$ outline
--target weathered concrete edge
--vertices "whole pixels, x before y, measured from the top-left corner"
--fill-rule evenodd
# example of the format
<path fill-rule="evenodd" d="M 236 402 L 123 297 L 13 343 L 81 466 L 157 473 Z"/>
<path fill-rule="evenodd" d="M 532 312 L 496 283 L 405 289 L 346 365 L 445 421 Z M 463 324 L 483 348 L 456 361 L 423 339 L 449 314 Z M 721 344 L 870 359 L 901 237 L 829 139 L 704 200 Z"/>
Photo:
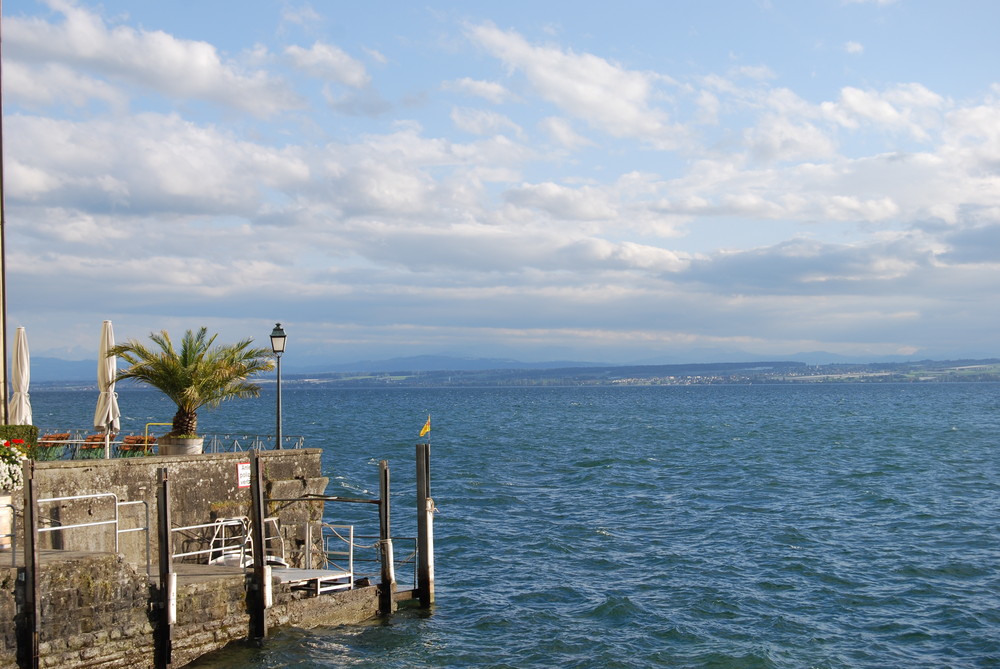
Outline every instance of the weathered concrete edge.
<path fill-rule="evenodd" d="M 274 579 L 275 597 L 280 600 L 267 610 L 267 623 L 270 634 L 279 629 L 307 629 L 361 624 L 379 618 L 379 605 L 378 586 L 374 585 L 312 597 L 303 597 L 301 592 L 292 592 L 287 586 Z M 221 627 L 213 631 L 213 639 L 188 639 L 189 643 L 182 642 L 173 646 L 173 666 L 180 668 L 203 658 L 208 659 L 230 647 L 253 643 L 246 633 L 249 623 L 249 615 L 241 616 L 242 633 L 233 635 L 231 629 L 227 630 Z M 266 638 L 263 643 L 266 647 Z"/>
<path fill-rule="evenodd" d="M 189 455 L 151 455 L 142 457 L 126 458 L 71 460 L 39 461 L 35 463 L 36 468 L 40 470 L 67 468 L 93 467 L 139 465 L 152 462 L 180 462 L 193 461 L 204 462 L 208 459 L 230 460 L 238 456 L 250 457 L 250 450 L 245 451 L 231 451 L 219 453 L 208 453 Z M 321 454 L 324 449 L 316 448 L 303 448 L 299 449 L 289 449 L 279 452 L 261 451 L 260 456 L 265 460 L 271 457 L 279 457 L 291 453 Z"/>

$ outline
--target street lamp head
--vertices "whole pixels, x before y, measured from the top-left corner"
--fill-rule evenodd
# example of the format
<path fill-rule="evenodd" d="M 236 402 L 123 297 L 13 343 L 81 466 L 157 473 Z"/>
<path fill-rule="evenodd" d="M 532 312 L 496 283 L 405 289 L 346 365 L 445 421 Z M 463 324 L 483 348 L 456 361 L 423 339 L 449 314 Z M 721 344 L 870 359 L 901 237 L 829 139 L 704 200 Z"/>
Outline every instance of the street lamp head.
<path fill-rule="evenodd" d="M 282 328 L 280 323 L 276 323 L 275 327 L 270 335 L 272 350 L 275 355 L 280 357 L 280 355 L 284 352 L 286 339 L 286 335 Z"/>

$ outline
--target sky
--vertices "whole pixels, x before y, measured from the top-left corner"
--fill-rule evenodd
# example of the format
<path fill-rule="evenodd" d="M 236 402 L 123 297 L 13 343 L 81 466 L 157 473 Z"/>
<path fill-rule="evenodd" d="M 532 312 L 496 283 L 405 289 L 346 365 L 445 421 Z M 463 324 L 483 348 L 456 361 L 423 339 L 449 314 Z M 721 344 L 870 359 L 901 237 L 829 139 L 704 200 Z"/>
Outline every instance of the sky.
<path fill-rule="evenodd" d="M 117 340 L 207 327 L 226 343 L 252 337 L 263 347 L 276 321 L 289 334 L 284 364 L 320 364 L 423 355 L 628 363 L 704 362 L 820 351 L 861 361 L 891 357 L 944 359 L 1000 357 L 1000 40 L 1000 4 L 989 0 L 710 0 L 349 2 L 8 0 L 2 4 L 3 141 L 8 329 L 25 326 L 32 354 L 78 360 L 96 356 L 102 320 L 113 320 Z"/>

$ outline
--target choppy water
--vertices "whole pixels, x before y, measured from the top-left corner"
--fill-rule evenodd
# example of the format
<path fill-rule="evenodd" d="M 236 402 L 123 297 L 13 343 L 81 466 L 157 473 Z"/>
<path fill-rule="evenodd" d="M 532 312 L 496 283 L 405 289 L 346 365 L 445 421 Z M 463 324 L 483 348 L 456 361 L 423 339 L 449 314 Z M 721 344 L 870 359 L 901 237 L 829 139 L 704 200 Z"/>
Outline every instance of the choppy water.
<path fill-rule="evenodd" d="M 204 667 L 957 667 L 1000 666 L 1000 385 L 994 384 L 869 385 L 369 390 L 285 390 L 284 433 L 305 435 L 309 446 L 322 446 L 332 492 L 375 493 L 378 459 L 389 459 L 393 472 L 394 534 L 413 534 L 413 445 L 428 412 L 432 414 L 433 495 L 440 511 L 435 519 L 437 607 L 430 613 L 408 609 L 388 620 L 354 627 L 278 631 L 262 650 L 233 647 L 198 665 Z M 271 432 L 274 422 L 273 395 L 256 401 L 238 402 L 202 416 L 203 430 Z M 68 425 L 77 410 L 84 425 L 94 410 L 80 393 L 32 393 L 37 424 Z M 169 418 L 173 411 L 155 393 L 121 394 L 127 428 Z"/>

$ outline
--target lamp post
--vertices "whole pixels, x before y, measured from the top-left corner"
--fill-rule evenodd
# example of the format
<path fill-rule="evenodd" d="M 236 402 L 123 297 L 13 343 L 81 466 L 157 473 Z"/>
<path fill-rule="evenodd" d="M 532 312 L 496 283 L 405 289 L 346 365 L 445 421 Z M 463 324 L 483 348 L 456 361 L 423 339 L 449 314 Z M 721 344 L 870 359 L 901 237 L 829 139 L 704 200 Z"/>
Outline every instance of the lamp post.
<path fill-rule="evenodd" d="M 272 350 L 276 358 L 277 377 L 276 390 L 277 401 L 276 408 L 276 436 L 275 449 L 282 449 L 282 430 L 281 407 L 281 384 L 280 359 L 285 347 L 286 335 L 282 328 L 280 323 L 276 323 L 275 327 L 270 335 Z"/>

